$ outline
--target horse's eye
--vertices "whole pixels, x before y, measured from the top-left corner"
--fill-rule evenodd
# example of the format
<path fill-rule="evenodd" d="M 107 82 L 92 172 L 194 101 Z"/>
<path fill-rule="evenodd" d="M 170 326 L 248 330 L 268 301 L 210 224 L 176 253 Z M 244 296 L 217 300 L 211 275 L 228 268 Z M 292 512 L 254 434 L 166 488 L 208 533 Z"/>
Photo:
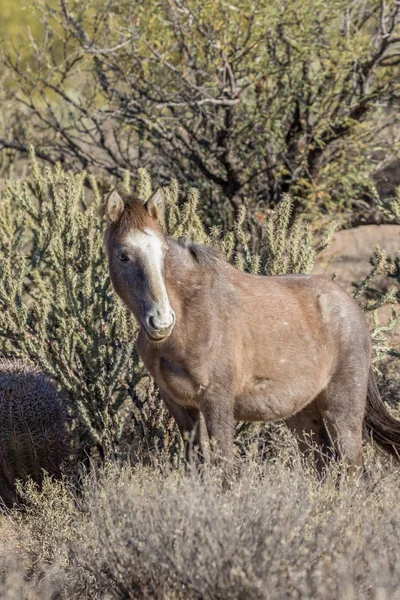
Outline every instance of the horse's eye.
<path fill-rule="evenodd" d="M 123 253 L 120 253 L 118 257 L 119 261 L 123 262 L 127 262 L 129 259 L 127 255 Z"/>

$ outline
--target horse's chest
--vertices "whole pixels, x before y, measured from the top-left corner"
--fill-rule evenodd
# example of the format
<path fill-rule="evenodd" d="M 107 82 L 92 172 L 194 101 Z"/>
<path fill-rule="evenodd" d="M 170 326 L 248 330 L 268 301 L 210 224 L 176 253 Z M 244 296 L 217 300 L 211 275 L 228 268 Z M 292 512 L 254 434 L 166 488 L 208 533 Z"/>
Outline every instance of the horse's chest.
<path fill-rule="evenodd" d="M 158 357 L 153 363 L 149 369 L 152 375 L 161 389 L 165 391 L 177 404 L 184 406 L 198 406 L 198 399 L 204 388 L 196 379 L 185 367 L 182 363 L 162 357 Z"/>

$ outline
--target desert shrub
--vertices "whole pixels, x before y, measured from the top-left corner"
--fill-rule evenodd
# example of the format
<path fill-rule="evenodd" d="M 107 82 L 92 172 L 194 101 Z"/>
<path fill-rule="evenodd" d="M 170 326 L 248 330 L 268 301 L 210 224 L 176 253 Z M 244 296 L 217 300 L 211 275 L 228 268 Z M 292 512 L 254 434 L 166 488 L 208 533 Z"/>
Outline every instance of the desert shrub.
<path fill-rule="evenodd" d="M 383 216 L 389 220 L 393 222 L 400 223 L 400 188 L 397 188 L 396 196 L 390 198 L 384 199 L 380 199 L 376 191 L 376 194 L 378 206 Z"/>
<path fill-rule="evenodd" d="M 396 348 L 391 345 L 390 341 L 390 337 L 397 329 L 400 323 L 400 315 L 396 312 L 399 302 L 398 289 L 396 285 L 391 285 L 385 290 L 382 291 L 374 288 L 375 278 L 381 275 L 391 275 L 393 272 L 393 265 L 391 260 L 385 251 L 377 247 L 371 258 L 371 272 L 356 287 L 353 295 L 369 318 L 371 325 L 371 335 L 374 352 L 374 362 L 375 366 L 391 357 L 400 358 L 400 354 Z M 379 309 L 385 306 L 392 306 L 392 313 L 388 323 L 382 324 L 379 319 Z"/>
<path fill-rule="evenodd" d="M 137 323 L 121 305 L 111 289 L 103 246 L 104 224 L 98 212 L 102 200 L 94 178 L 83 173 L 78 175 L 62 171 L 60 167 L 43 169 L 33 159 L 31 175 L 21 180 L 9 182 L 3 194 L 0 222 L 0 347 L 5 356 L 29 359 L 50 374 L 64 391 L 72 417 L 73 440 L 76 454 L 83 460 L 88 454 L 94 457 L 137 455 L 166 451 L 178 461 L 180 454 L 179 436 L 146 375 L 135 350 Z M 291 272 L 310 273 L 316 255 L 327 243 L 333 227 L 327 229 L 325 235 L 315 235 L 309 226 L 292 216 L 292 201 L 288 195 L 261 222 L 248 217 L 243 206 L 233 227 L 225 231 L 206 227 L 199 214 L 199 191 L 194 189 L 189 190 L 186 201 L 182 204 L 177 180 L 173 180 L 165 189 L 167 198 L 166 231 L 174 237 L 189 237 L 197 242 L 214 244 L 225 257 L 239 268 L 253 273 L 276 274 Z M 143 202 L 150 196 L 152 189 L 151 178 L 146 170 L 140 169 L 136 184 L 137 194 Z M 128 174 L 124 184 L 127 189 L 132 187 Z"/>
<path fill-rule="evenodd" d="M 69 450 L 67 426 L 67 413 L 57 392 L 56 386 L 44 373 L 22 361 L 0 360 L 0 500 L 9 507 L 18 499 L 16 480 L 26 480 L 28 476 L 36 483 L 41 485 L 45 471 L 50 475 L 60 478 L 62 464 L 68 457 Z"/>
<path fill-rule="evenodd" d="M 89 199 L 84 190 L 85 174 L 75 175 L 64 173 L 60 169 L 41 171 L 34 160 L 31 176 L 27 180 L 10 183 L 3 195 L 0 223 L 1 234 L 0 249 L 0 303 L 1 307 L 0 330 L 2 352 L 7 356 L 27 358 L 48 372 L 63 389 L 74 418 L 74 438 L 81 453 L 95 446 L 102 456 L 115 450 L 122 426 L 119 410 L 127 398 L 126 387 L 134 384 L 138 375 L 137 357 L 134 348 L 136 326 L 133 320 L 122 308 L 111 292 L 103 249 L 103 226 L 97 212 L 102 200 L 96 190 Z"/>
<path fill-rule="evenodd" d="M 311 226 L 298 218 L 292 224 L 293 202 L 291 197 L 285 194 L 275 208 L 269 212 L 264 222 L 252 221 L 250 229 L 247 222 L 249 218 L 245 208 L 241 207 L 238 217 L 232 229 L 222 236 L 216 227 L 212 229 L 209 239 L 211 244 L 219 248 L 228 260 L 234 261 L 236 267 L 249 273 L 267 275 L 278 275 L 291 273 L 308 274 L 312 271 L 316 257 L 321 251 L 327 247 L 336 227 L 334 223 L 317 236 L 313 232 Z"/>
<path fill-rule="evenodd" d="M 399 308 L 400 296 L 400 256 L 389 256 L 384 248 L 378 246 L 371 256 L 371 270 L 364 280 L 355 285 L 354 297 L 360 304 L 363 309 L 371 318 L 372 329 L 371 333 L 375 352 L 375 365 L 391 357 L 399 358 L 400 354 L 397 348 L 392 347 L 388 342 L 389 335 L 396 331 L 400 323 L 400 314 L 395 310 Z M 398 193 L 396 198 L 382 200 L 376 197 L 378 209 L 385 219 L 392 222 L 400 222 L 400 194 Z M 384 306 L 392 306 L 392 314 L 389 322 L 382 325 L 379 321 L 378 310 Z M 392 278 L 393 284 L 384 290 L 378 290 L 375 285 L 375 279 L 382 275 Z"/>
<path fill-rule="evenodd" d="M 191 188 L 184 203 L 180 203 L 179 183 L 173 178 L 170 185 L 165 188 L 167 204 L 166 209 L 166 232 L 173 237 L 187 237 L 199 243 L 215 246 L 224 257 L 238 268 L 253 274 L 274 275 L 292 273 L 311 273 L 316 256 L 327 246 L 337 226 L 334 222 L 316 235 L 309 224 L 298 218 L 293 219 L 294 202 L 290 195 L 284 194 L 274 210 L 269 210 L 262 222 L 252 218 L 244 206 L 240 207 L 237 218 L 232 227 L 224 230 L 216 226 L 208 227 L 200 217 L 199 205 L 200 201 L 199 191 L 195 188 Z M 150 196 L 152 188 L 151 180 L 146 169 L 140 169 L 141 200 L 145 200 Z"/>
<path fill-rule="evenodd" d="M 60 161 L 73 167 L 102 173 L 122 180 L 127 169 L 132 172 L 145 163 L 165 181 L 172 174 L 191 185 L 200 185 L 209 222 L 232 222 L 245 200 L 256 213 L 259 203 L 275 204 L 286 191 L 292 194 L 297 208 L 302 205 L 314 216 L 322 207 L 335 210 L 358 206 L 359 198 L 372 190 L 371 173 L 385 154 L 395 155 L 397 143 L 386 136 L 387 128 L 398 122 L 397 113 L 389 108 L 398 96 L 398 2 L 374 0 L 365 2 L 296 0 L 227 3 L 223 1 L 189 2 L 158 0 L 150 5 L 142 0 L 132 3 L 104 0 L 60 0 L 56 7 L 51 3 L 36 3 L 37 19 L 43 23 L 43 33 L 24 38 L 31 47 L 32 63 L 30 71 L 15 54 L 8 58 L 16 80 L 12 93 L 27 109 L 30 126 L 16 135 L 11 127 L 0 141 L 0 147 L 26 151 L 31 141 L 37 144 L 38 154 L 51 162 Z M 18 46 L 23 57 L 29 51 Z"/>
<path fill-rule="evenodd" d="M 399 551 L 397 504 L 399 500 L 398 471 L 386 472 L 379 467 L 379 457 L 369 456 L 368 463 L 374 466 L 369 486 L 353 480 L 343 480 L 339 490 L 335 468 L 322 486 L 302 467 L 294 444 L 281 449 L 276 461 L 264 464 L 252 458 L 242 463 L 240 476 L 230 491 L 222 493 L 219 472 L 207 471 L 200 478 L 194 471 L 183 477 L 181 473 L 158 465 L 158 469 L 109 466 L 86 479 L 83 494 L 78 497 L 68 483 L 47 482 L 40 494 L 33 485 L 25 486 L 26 513 L 11 513 L 9 521 L 13 531 L 11 537 L 20 562 L 30 574 L 27 581 L 35 589 L 45 579 L 63 598 L 158 598 L 197 599 L 312 598 L 318 599 L 392 597 L 400 583 L 400 573 L 395 558 Z"/>

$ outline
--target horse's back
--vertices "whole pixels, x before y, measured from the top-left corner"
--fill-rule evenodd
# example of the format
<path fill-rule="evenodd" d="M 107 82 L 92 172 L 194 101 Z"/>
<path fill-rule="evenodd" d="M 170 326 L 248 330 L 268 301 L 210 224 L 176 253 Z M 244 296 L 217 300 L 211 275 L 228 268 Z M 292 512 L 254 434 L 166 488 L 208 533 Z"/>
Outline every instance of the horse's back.
<path fill-rule="evenodd" d="M 310 329 L 316 335 L 322 335 L 325 341 L 332 333 L 335 340 L 340 336 L 345 339 L 357 333 L 360 339 L 369 341 L 369 331 L 366 319 L 359 305 L 344 289 L 340 284 L 322 276 L 304 275 L 252 276 L 247 275 L 237 283 L 244 311 L 249 314 L 256 315 L 262 320 L 263 313 L 274 320 L 278 328 L 288 322 L 278 320 L 281 315 L 286 314 Z"/>

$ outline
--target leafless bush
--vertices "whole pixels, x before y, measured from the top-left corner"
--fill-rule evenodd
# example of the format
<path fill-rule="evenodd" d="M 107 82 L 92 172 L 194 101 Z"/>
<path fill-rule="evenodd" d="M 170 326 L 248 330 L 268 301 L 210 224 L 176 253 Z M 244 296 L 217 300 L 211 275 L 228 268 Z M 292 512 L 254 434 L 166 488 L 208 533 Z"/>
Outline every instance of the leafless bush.
<path fill-rule="evenodd" d="M 396 559 L 400 550 L 398 503 L 400 499 L 399 473 L 390 469 L 385 471 L 377 456 L 369 452 L 369 461 L 373 468 L 373 480 L 365 483 L 354 480 L 340 480 L 340 465 L 332 468 L 323 486 L 301 465 L 295 446 L 286 444 L 276 461 L 263 464 L 253 459 L 243 461 L 237 481 L 228 492 L 223 493 L 218 472 L 207 471 L 200 477 L 194 472 L 189 474 L 152 467 L 134 469 L 112 465 L 87 478 L 79 498 L 66 484 L 48 482 L 40 495 L 32 485 L 26 489 L 27 514 L 11 514 L 10 523 L 14 529 L 15 545 L 21 561 L 30 572 L 30 584 L 35 590 L 44 576 L 61 597 L 72 598 L 242 599 L 313 598 L 317 599 L 358 598 L 394 598 L 400 583 L 400 568 Z"/>

